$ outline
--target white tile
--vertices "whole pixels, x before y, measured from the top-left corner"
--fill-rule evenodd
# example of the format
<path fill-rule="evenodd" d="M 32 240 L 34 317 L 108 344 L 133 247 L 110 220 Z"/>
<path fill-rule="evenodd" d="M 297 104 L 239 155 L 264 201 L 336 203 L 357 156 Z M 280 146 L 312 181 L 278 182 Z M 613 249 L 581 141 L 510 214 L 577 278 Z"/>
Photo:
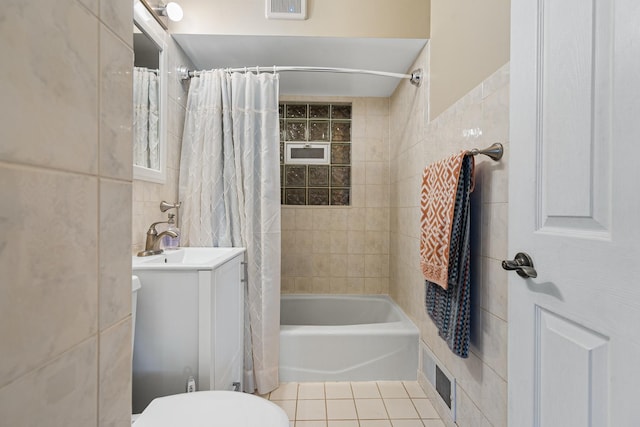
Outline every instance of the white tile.
<path fill-rule="evenodd" d="M 425 398 L 427 397 L 424 391 L 417 381 L 404 381 L 403 384 L 410 398 Z"/>
<path fill-rule="evenodd" d="M 296 420 L 326 420 L 326 415 L 325 400 L 298 400 L 297 403 Z"/>
<path fill-rule="evenodd" d="M 298 383 L 294 382 L 290 383 L 281 383 L 279 387 L 275 390 L 271 392 L 270 396 L 270 400 L 289 400 L 293 399 L 293 400 L 297 399 Z"/>
<path fill-rule="evenodd" d="M 393 427 L 424 427 L 424 425 L 422 421 L 418 419 L 403 419 L 405 420 L 397 419 L 392 419 L 391 422 Z"/>
<path fill-rule="evenodd" d="M 351 388 L 350 382 L 326 382 L 325 385 L 325 389 L 326 399 L 353 399 L 353 394 Z"/>
<path fill-rule="evenodd" d="M 354 402 L 352 399 L 341 399 L 339 400 L 326 400 L 327 419 L 332 420 L 345 420 L 356 419 L 358 418 Z"/>
<path fill-rule="evenodd" d="M 353 394 L 356 399 L 371 398 L 381 398 L 378 388 L 375 382 L 352 382 L 351 385 L 353 392 Z"/>
<path fill-rule="evenodd" d="M 377 384 L 381 394 L 383 398 L 407 398 L 409 397 L 401 381 L 378 381 Z"/>
<path fill-rule="evenodd" d="M 295 427 L 326 427 L 328 423 L 324 420 L 320 421 L 314 421 L 300 420 L 295 422 Z"/>
<path fill-rule="evenodd" d="M 360 420 L 367 419 L 387 419 L 389 418 L 382 399 L 355 399 L 355 403 L 357 411 L 358 417 Z"/>
<path fill-rule="evenodd" d="M 412 399 L 383 399 L 390 419 L 405 419 L 409 418 L 412 419 L 416 418 L 420 418 L 411 400 Z"/>
<path fill-rule="evenodd" d="M 295 420 L 296 414 L 296 400 L 270 400 L 274 403 L 280 407 L 284 410 L 289 420 Z"/>
<path fill-rule="evenodd" d="M 365 420 L 359 419 L 360 427 L 392 427 L 391 422 L 388 420 Z"/>
<path fill-rule="evenodd" d="M 359 422 L 356 420 L 329 420 L 328 423 L 328 427 L 359 427 Z"/>
<path fill-rule="evenodd" d="M 298 389 L 298 399 L 325 399 L 324 388 L 324 383 L 300 383 Z"/>
<path fill-rule="evenodd" d="M 425 398 L 416 399 L 412 399 L 413 403 L 419 414 L 421 419 L 430 419 L 432 418 L 439 419 L 439 416 L 431 401 Z"/>
<path fill-rule="evenodd" d="M 438 419 L 425 419 L 427 420 L 422 420 L 424 424 L 425 427 L 446 427 L 446 426 L 442 420 Z"/>

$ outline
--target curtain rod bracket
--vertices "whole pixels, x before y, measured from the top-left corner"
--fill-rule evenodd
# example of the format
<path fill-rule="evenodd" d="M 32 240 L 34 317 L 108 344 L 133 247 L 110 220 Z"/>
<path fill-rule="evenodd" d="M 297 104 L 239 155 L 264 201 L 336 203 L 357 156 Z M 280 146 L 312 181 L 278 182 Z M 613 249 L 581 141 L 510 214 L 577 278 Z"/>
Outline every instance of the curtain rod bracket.
<path fill-rule="evenodd" d="M 411 74 L 410 80 L 411 84 L 417 87 L 420 87 L 422 83 L 423 77 L 423 71 L 421 68 L 414 70 Z"/>

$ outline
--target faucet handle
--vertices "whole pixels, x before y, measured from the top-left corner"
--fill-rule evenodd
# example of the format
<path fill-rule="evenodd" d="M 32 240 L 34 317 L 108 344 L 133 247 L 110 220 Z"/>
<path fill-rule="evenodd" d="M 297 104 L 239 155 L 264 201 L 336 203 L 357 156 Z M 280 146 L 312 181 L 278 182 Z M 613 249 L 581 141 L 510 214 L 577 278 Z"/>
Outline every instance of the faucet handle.
<path fill-rule="evenodd" d="M 167 221 L 158 221 L 160 222 L 155 222 L 151 224 L 147 233 L 147 234 L 156 235 L 157 233 L 156 227 L 158 224 L 167 223 L 169 222 Z"/>

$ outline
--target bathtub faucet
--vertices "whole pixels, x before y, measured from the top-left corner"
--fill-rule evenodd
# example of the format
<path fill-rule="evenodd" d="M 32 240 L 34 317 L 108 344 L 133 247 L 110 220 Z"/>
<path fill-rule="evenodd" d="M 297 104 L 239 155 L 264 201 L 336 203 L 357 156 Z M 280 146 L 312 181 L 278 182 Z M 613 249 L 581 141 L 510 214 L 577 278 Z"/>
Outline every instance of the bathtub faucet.
<path fill-rule="evenodd" d="M 159 248 L 160 243 L 162 239 L 165 235 L 175 238 L 179 237 L 174 231 L 168 230 L 158 233 L 156 229 L 156 225 L 164 223 L 168 223 L 168 221 L 160 221 L 152 224 L 147 232 L 146 242 L 144 251 L 138 252 L 137 256 L 141 257 L 155 255 L 160 254 L 164 251 Z"/>

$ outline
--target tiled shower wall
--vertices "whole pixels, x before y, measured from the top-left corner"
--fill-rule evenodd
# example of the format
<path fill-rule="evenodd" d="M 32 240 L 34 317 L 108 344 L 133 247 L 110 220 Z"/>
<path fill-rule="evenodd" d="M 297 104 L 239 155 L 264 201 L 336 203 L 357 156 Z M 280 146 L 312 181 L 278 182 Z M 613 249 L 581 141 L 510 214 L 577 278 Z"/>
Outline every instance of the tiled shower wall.
<path fill-rule="evenodd" d="M 194 69 L 193 65 L 174 40 L 166 35 L 168 48 L 168 85 L 167 168 L 166 183 L 162 184 L 133 179 L 133 201 L 132 254 L 135 254 L 144 248 L 147 230 L 153 222 L 166 221 L 168 213 L 174 212 L 174 209 L 164 213 L 160 212 L 159 205 L 162 200 L 172 203 L 178 201 L 178 182 L 182 135 L 184 124 L 189 80 L 182 81 L 174 70 L 181 66 L 185 66 L 189 69 Z M 161 230 L 164 225 L 159 225 L 157 230 Z"/>
<path fill-rule="evenodd" d="M 351 205 L 343 207 L 305 206 L 282 206 L 282 293 L 339 293 L 362 294 L 387 294 L 389 279 L 389 159 L 388 154 L 389 98 L 354 98 L 282 97 L 280 101 L 325 102 L 352 102 L 352 146 Z"/>
<path fill-rule="evenodd" d="M 507 425 L 507 276 L 500 266 L 500 260 L 507 258 L 507 193 L 509 98 L 509 69 L 508 63 L 433 120 L 428 119 L 428 86 L 417 90 L 406 82 L 400 84 L 390 101 L 391 140 L 390 145 L 391 216 L 390 251 L 390 294 L 419 327 L 421 339 L 452 374 L 456 378 L 458 386 L 458 426 L 466 427 Z M 472 198 L 472 297 L 473 301 L 471 351 L 469 359 L 462 359 L 454 355 L 439 336 L 436 328 L 424 310 L 424 283 L 419 264 L 419 194 L 423 169 L 428 164 L 463 149 L 484 148 L 494 142 L 502 142 L 505 146 L 505 155 L 499 163 L 482 156 L 476 156 L 476 186 Z M 412 69 L 420 66 L 428 71 L 428 45 Z M 448 418 L 440 407 L 444 420 Z"/>
<path fill-rule="evenodd" d="M 131 310 L 130 247 L 132 172 L 131 128 L 132 106 L 132 1 L 64 0 L 53 2 L 30 0 L 4 0 L 0 14 L 0 94 L 0 197 L 2 201 L 0 249 L 0 426 L 100 427 L 129 425 L 131 410 Z"/>

